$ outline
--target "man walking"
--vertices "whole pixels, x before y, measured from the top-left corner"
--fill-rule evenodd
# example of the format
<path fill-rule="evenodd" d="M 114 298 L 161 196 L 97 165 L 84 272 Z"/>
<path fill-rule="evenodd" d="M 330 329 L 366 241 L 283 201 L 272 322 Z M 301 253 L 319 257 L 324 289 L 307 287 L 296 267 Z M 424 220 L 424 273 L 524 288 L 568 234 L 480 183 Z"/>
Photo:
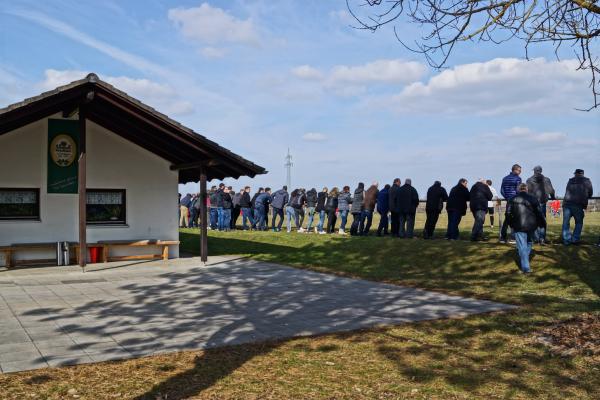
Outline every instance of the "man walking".
<path fill-rule="evenodd" d="M 590 179 L 584 176 L 584 170 L 580 169 L 576 169 L 573 178 L 569 179 L 566 189 L 565 196 L 563 203 L 563 214 L 562 237 L 564 245 L 576 244 L 580 243 L 584 217 L 584 211 L 587 207 L 588 203 L 588 199 L 592 197 L 593 193 L 593 188 Z M 570 220 L 572 216 L 575 221 L 575 226 L 573 232 L 570 231 Z"/>
<path fill-rule="evenodd" d="M 399 237 L 400 215 L 400 203 L 399 192 L 401 181 L 399 178 L 395 178 L 389 192 L 389 206 L 390 212 L 391 234 L 394 237 Z"/>
<path fill-rule="evenodd" d="M 272 223 L 272 228 L 274 232 L 281 231 L 282 226 L 284 222 L 284 210 L 285 206 L 289 203 L 289 195 L 287 191 L 287 186 L 283 186 L 283 188 L 273 193 L 271 200 L 271 206 L 273 210 Z M 276 220 L 279 215 L 279 222 L 276 227 Z"/>
<path fill-rule="evenodd" d="M 544 216 L 541 211 L 540 205 L 535 197 L 527 193 L 527 185 L 523 183 L 518 186 L 518 194 L 512 198 L 507 207 L 507 212 L 506 212 L 508 223 L 515 233 L 516 244 L 520 260 L 519 265 L 522 272 L 526 274 L 531 273 L 529 257 L 532 247 L 532 240 L 537 228 L 546 225 L 546 221 Z"/>
<path fill-rule="evenodd" d="M 446 239 L 451 240 L 458 240 L 459 236 L 459 226 L 462 216 L 466 215 L 467 203 L 469 201 L 470 195 L 468 188 L 468 181 L 462 177 L 456 186 L 451 189 L 447 203 L 446 208 L 448 215 L 448 226 L 446 235 Z"/>
<path fill-rule="evenodd" d="M 192 202 L 192 197 L 189 193 L 180 200 L 180 221 L 179 226 L 182 228 L 188 228 L 189 209 Z"/>
<path fill-rule="evenodd" d="M 551 180 L 542 174 L 542 166 L 536 166 L 533 170 L 535 174 L 526 180 L 528 193 L 536 198 L 540 205 L 544 217 L 546 216 L 547 206 L 548 199 L 555 200 L 555 191 L 552 185 Z M 544 227 L 539 227 L 536 232 L 536 234 L 534 239 L 542 245 L 546 243 L 546 231 Z"/>
<path fill-rule="evenodd" d="M 486 240 L 483 236 L 483 227 L 485 222 L 485 218 L 488 206 L 488 202 L 492 200 L 493 194 L 485 182 L 485 180 L 480 180 L 473 185 L 470 191 L 470 201 L 469 203 L 470 209 L 474 217 L 474 222 L 471 234 L 471 241 Z"/>
<path fill-rule="evenodd" d="M 406 238 L 412 239 L 414 234 L 414 228 L 416 212 L 419 202 L 418 192 L 412 186 L 411 179 L 407 178 L 404 185 L 400 187 L 399 191 L 400 215 L 400 220 L 399 237 Z"/>
<path fill-rule="evenodd" d="M 381 236 L 383 231 L 383 235 L 387 235 L 388 233 L 389 217 L 388 219 L 389 209 L 389 195 L 390 185 L 386 184 L 382 190 L 379 193 L 377 197 L 377 211 L 380 215 L 380 220 L 379 225 L 377 231 L 377 236 Z"/>
<path fill-rule="evenodd" d="M 364 200 L 363 209 L 361 220 L 362 223 L 359 227 L 359 235 L 363 236 L 367 236 L 370 230 L 371 224 L 372 226 L 373 214 L 379 193 L 378 186 L 378 182 L 375 181 L 366 191 L 364 196 Z"/>
<path fill-rule="evenodd" d="M 511 173 L 503 178 L 501 186 L 501 193 L 504 198 L 509 202 L 517 193 L 518 187 L 522 182 L 520 175 L 522 170 L 520 165 L 514 164 L 511 169 Z M 500 243 L 507 243 L 507 234 L 508 224 L 506 218 L 504 219 L 501 229 L 500 238 Z"/>
<path fill-rule="evenodd" d="M 490 223 L 490 228 L 494 229 L 494 219 L 495 207 L 495 203 L 499 204 L 498 199 L 498 195 L 496 190 L 492 185 L 492 181 L 488 179 L 486 183 L 492 193 L 492 200 L 488 202 L 488 211 Z"/>
<path fill-rule="evenodd" d="M 426 205 L 426 220 L 423 235 L 424 239 L 433 239 L 435 228 L 436 225 L 445 202 L 448 202 L 448 195 L 446 189 L 442 186 L 440 181 L 435 181 L 433 185 L 427 190 Z"/>

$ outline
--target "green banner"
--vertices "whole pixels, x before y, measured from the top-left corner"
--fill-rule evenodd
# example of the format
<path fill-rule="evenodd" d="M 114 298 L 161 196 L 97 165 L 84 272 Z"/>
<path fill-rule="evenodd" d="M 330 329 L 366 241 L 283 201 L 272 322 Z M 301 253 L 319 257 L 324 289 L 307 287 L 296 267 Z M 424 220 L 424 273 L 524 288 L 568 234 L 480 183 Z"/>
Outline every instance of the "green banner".
<path fill-rule="evenodd" d="M 48 119 L 48 142 L 47 193 L 61 193 L 74 194 L 78 193 L 78 161 L 77 163 L 79 139 L 78 128 L 79 121 L 75 120 L 62 120 Z"/>

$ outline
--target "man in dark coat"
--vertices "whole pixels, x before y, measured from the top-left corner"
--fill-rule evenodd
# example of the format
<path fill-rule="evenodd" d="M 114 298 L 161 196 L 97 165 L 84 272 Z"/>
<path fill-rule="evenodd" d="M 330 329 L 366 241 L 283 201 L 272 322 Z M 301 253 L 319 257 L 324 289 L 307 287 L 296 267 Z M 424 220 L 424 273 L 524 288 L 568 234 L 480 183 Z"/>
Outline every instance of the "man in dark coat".
<path fill-rule="evenodd" d="M 485 180 L 480 180 L 473 185 L 470 191 L 470 204 L 469 202 L 470 209 L 474 217 L 474 223 L 471 234 L 471 241 L 477 241 L 483 239 L 483 228 L 488 207 L 488 202 L 492 200 L 493 195 Z"/>
<path fill-rule="evenodd" d="M 246 185 L 239 201 L 239 206 L 241 211 L 242 217 L 242 226 L 243 230 L 251 229 L 254 225 L 254 219 L 252 213 L 252 201 L 250 197 L 250 187 Z M 249 228 L 247 224 L 248 220 L 251 223 Z"/>
<path fill-rule="evenodd" d="M 534 233 L 538 227 L 546 225 L 546 221 L 541 209 L 539 203 L 535 197 L 527 193 L 527 185 L 522 183 L 518 188 L 518 194 L 512 198 L 508 205 L 506 214 L 509 226 L 514 230 L 517 249 L 520 259 L 520 268 L 523 273 L 531 273 L 529 261 L 529 257 L 532 247 L 532 241 Z"/>
<path fill-rule="evenodd" d="M 387 236 L 388 232 L 388 224 L 389 220 L 388 216 L 389 210 L 389 191 L 391 186 L 387 183 L 379 193 L 377 197 L 377 211 L 380 215 L 380 220 L 379 225 L 377 231 L 377 236 L 381 236 L 382 233 Z"/>
<path fill-rule="evenodd" d="M 535 197 L 539 202 L 543 214 L 546 215 L 546 209 L 548 200 L 555 200 L 555 192 L 550 179 L 542 174 L 542 166 L 535 166 L 533 170 L 535 174 L 526 180 L 528 193 Z M 535 240 L 542 244 L 546 243 L 546 233 L 545 228 L 537 228 Z"/>
<path fill-rule="evenodd" d="M 209 216 L 210 224 L 209 229 L 214 230 L 218 228 L 219 215 L 218 210 L 218 199 L 219 194 L 216 186 L 212 186 L 208 194 L 209 198 L 210 205 Z"/>
<path fill-rule="evenodd" d="M 501 193 L 504 198 L 509 201 L 516 195 L 518 191 L 518 187 L 522 181 L 520 176 L 522 169 L 520 165 L 514 164 L 511 169 L 511 173 L 503 178 L 501 185 Z M 501 243 L 506 243 L 507 239 L 507 233 L 508 225 L 506 217 L 501 227 L 500 240 Z"/>
<path fill-rule="evenodd" d="M 584 170 L 580 169 L 576 169 L 573 178 L 569 179 L 566 189 L 563 204 L 563 217 L 562 234 L 563 244 L 567 245 L 572 244 L 579 244 L 583 227 L 584 211 L 587 207 L 588 203 L 588 199 L 592 197 L 593 193 L 593 188 L 590 179 L 584 176 Z M 572 216 L 575 220 L 575 226 L 572 234 L 570 231 L 570 220 Z"/>
<path fill-rule="evenodd" d="M 231 194 L 232 190 L 231 186 L 224 188 L 220 195 L 222 207 L 222 226 L 219 227 L 219 230 L 224 231 L 231 231 L 230 223 L 231 225 L 231 219 L 233 206 L 233 202 Z"/>
<path fill-rule="evenodd" d="M 378 188 L 378 182 L 373 182 L 371 186 L 365 191 L 363 211 L 361 221 L 362 223 L 359 227 L 359 235 L 366 236 L 368 235 L 371 225 L 372 225 L 373 213 L 375 211 L 375 207 L 379 191 Z"/>
<path fill-rule="evenodd" d="M 442 186 L 440 181 L 435 181 L 433 185 L 427 190 L 426 205 L 426 220 L 423 235 L 424 239 L 433 239 L 435 228 L 440 214 L 443 208 L 444 202 L 448 202 L 448 195 L 446 189 Z"/>
<path fill-rule="evenodd" d="M 359 182 L 358 187 L 355 189 L 352 201 L 351 212 L 353 217 L 353 221 L 350 229 L 350 233 L 353 237 L 359 233 L 359 228 L 362 224 L 362 212 L 364 208 L 364 183 Z"/>
<path fill-rule="evenodd" d="M 419 200 L 418 193 L 415 188 L 411 184 L 411 179 L 405 179 L 405 184 L 399 188 L 400 220 L 399 236 L 403 238 L 413 238 L 414 232 L 414 227 L 416 214 L 416 210 L 419 204 Z"/>
<path fill-rule="evenodd" d="M 400 215 L 400 205 L 399 192 L 401 181 L 399 178 L 395 178 L 392 185 L 389 191 L 389 206 L 391 225 L 391 235 L 394 237 L 399 237 Z"/>
<path fill-rule="evenodd" d="M 271 200 L 271 190 L 268 186 L 264 191 L 257 196 L 255 200 L 254 207 L 255 212 L 254 214 L 255 218 L 255 222 L 257 229 L 262 231 L 267 230 L 267 226 L 265 222 L 265 216 L 266 212 L 269 208 Z"/>
<path fill-rule="evenodd" d="M 287 186 L 283 186 L 283 188 L 279 190 L 272 194 L 271 201 L 271 206 L 273 210 L 272 223 L 272 227 L 273 231 L 280 231 L 284 221 L 284 208 L 288 205 L 289 201 L 289 195 L 287 191 Z M 276 221 L 278 215 L 280 218 L 279 222 L 276 228 Z"/>
<path fill-rule="evenodd" d="M 448 226 L 446 235 L 446 239 L 451 240 L 458 240 L 459 236 L 459 226 L 462 216 L 466 215 L 467 206 L 470 196 L 468 188 L 468 181 L 462 177 L 456 186 L 451 189 L 447 203 L 446 208 L 448 215 Z"/>
<path fill-rule="evenodd" d="M 314 217 L 318 198 L 317 192 L 315 188 L 312 188 L 306 192 L 306 211 L 308 214 L 308 219 L 307 232 L 310 233 L 312 228 L 312 225 L 314 221 Z"/>

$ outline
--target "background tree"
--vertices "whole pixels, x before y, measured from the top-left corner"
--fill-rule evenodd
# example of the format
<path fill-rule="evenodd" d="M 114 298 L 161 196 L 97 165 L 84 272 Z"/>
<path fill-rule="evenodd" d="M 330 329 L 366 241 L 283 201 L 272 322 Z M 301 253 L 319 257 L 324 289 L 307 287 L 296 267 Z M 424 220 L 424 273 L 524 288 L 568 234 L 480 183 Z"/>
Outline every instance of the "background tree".
<path fill-rule="evenodd" d="M 461 41 L 486 41 L 498 44 L 512 39 L 520 40 L 524 43 L 525 57 L 529 56 L 529 47 L 533 44 L 547 42 L 552 43 L 557 59 L 562 48 L 569 45 L 579 61 L 578 70 L 585 70 L 591 72 L 590 85 L 593 97 L 593 103 L 586 111 L 599 107 L 599 88 L 598 77 L 600 73 L 598 57 L 594 55 L 594 48 L 597 52 L 597 39 L 600 35 L 600 0 L 346 0 L 349 11 L 359 24 L 357 28 L 375 31 L 385 25 L 392 24 L 397 38 L 406 48 L 424 55 L 430 65 L 436 68 L 444 67 L 455 46 Z M 419 24 L 426 28 L 420 39 L 411 44 L 407 43 L 403 33 L 396 24 L 403 16 L 407 21 Z"/>

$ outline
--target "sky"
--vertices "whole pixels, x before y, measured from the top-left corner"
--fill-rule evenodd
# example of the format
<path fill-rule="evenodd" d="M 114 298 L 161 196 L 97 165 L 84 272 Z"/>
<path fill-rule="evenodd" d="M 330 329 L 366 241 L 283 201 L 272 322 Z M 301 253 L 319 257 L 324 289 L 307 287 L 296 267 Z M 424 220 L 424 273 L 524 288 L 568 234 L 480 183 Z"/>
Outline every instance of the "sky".
<path fill-rule="evenodd" d="M 526 179 L 539 164 L 561 195 L 575 168 L 582 168 L 595 184 L 595 194 L 600 193 L 600 111 L 582 112 L 575 109 L 591 106 L 590 75 L 577 69 L 575 54 L 565 45 L 557 59 L 551 46 L 530 47 L 527 61 L 522 43 L 513 40 L 500 45 L 472 42 L 460 43 L 442 71 L 431 68 L 422 55 L 407 50 L 396 40 L 391 26 L 374 32 L 357 29 L 344 0 L 174 1 L 161 0 L 95 1 L 67 0 L 36 1 L 0 0 L 0 108 L 80 78 L 90 72 L 240 155 L 266 168 L 270 173 L 256 177 L 225 180 L 236 189 L 246 185 L 280 188 L 285 182 L 284 158 L 289 148 L 293 158 L 292 187 L 356 186 L 358 182 L 388 184 L 395 178 L 410 178 L 422 197 L 435 179 L 450 189 L 462 176 L 472 182 L 480 178 L 492 179 L 496 188 L 515 162 L 521 164 Z M 411 43 L 423 33 L 421 27 L 400 19 L 395 26 L 403 40 Z M 198 184 L 180 185 L 181 193 L 198 191 Z"/>

